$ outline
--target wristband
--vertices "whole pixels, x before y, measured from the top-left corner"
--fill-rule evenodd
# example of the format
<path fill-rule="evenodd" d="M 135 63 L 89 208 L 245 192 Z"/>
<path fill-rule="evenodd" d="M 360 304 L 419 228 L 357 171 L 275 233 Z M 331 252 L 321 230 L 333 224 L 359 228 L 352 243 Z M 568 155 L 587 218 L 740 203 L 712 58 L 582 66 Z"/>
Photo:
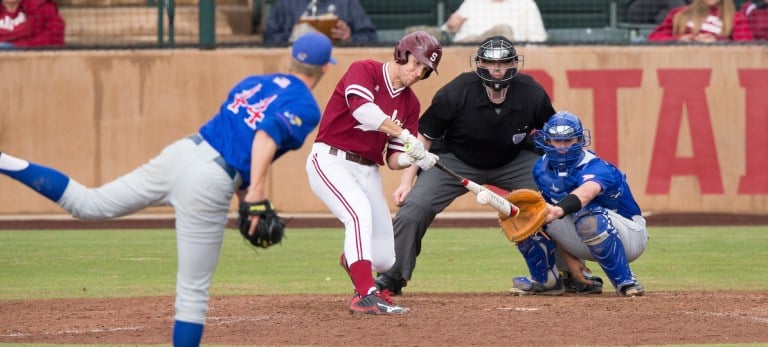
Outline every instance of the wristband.
<path fill-rule="evenodd" d="M 582 209 L 582 204 L 580 200 L 575 194 L 570 194 L 554 205 L 563 209 L 564 214 L 561 218 L 565 217 L 567 215 L 577 212 Z"/>

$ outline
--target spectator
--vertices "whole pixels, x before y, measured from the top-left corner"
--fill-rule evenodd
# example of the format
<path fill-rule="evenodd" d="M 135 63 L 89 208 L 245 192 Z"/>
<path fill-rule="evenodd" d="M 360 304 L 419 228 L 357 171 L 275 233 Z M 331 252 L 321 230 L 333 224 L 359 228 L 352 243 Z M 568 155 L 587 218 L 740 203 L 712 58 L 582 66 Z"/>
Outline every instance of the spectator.
<path fill-rule="evenodd" d="M 768 41 L 768 0 L 754 0 L 751 2 L 747 1 L 742 6 L 740 12 L 746 16 L 752 35 L 755 40 L 761 40 Z"/>
<path fill-rule="evenodd" d="M 687 5 L 690 1 L 682 0 L 635 0 L 627 7 L 626 21 L 631 23 L 646 24 L 660 24 L 672 9 Z"/>
<path fill-rule="evenodd" d="M 453 42 L 482 42 L 485 38 L 493 36 L 503 36 L 517 42 L 542 42 L 547 40 L 547 36 L 539 9 L 534 0 L 465 0 L 460 6 L 448 19 L 442 26 L 443 30 L 453 35 Z"/>
<path fill-rule="evenodd" d="M 733 0 L 693 0 L 690 5 L 673 9 L 659 26 L 654 29 L 648 36 L 648 41 L 669 41 L 690 42 L 711 43 L 719 41 L 749 41 L 753 39 L 747 20 L 742 13 L 736 12 Z"/>
<path fill-rule="evenodd" d="M 65 24 L 59 13 L 56 3 L 52 0 L 2 0 L 0 7 L 0 48 L 19 48 L 53 46 L 64 46 L 64 30 Z"/>
<path fill-rule="evenodd" d="M 306 25 L 298 24 L 302 16 L 336 15 L 339 19 L 336 27 L 332 29 L 329 37 L 336 42 L 353 43 L 363 43 L 374 42 L 378 40 L 375 27 L 358 0 L 276 0 L 272 6 L 267 19 L 264 35 L 264 43 L 284 43 L 291 42 L 293 38 L 307 30 Z"/>

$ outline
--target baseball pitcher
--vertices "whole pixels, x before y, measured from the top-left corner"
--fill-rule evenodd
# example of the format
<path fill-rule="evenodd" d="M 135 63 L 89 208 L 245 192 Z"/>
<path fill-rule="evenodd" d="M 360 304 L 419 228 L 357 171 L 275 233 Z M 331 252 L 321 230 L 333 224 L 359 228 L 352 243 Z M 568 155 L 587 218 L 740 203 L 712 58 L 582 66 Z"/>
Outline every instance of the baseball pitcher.
<path fill-rule="evenodd" d="M 249 76 L 232 88 L 216 116 L 199 128 L 198 133 L 180 139 L 169 145 L 157 156 L 133 171 L 98 188 L 88 188 L 57 170 L 0 153 L 0 173 L 19 181 L 61 206 L 75 217 L 85 220 L 102 220 L 126 215 L 149 206 L 170 205 L 175 209 L 178 262 L 174 323 L 172 338 L 174 346 L 199 346 L 202 337 L 209 296 L 208 290 L 220 253 L 231 199 L 236 190 L 241 200 L 241 233 L 255 246 L 266 247 L 281 240 L 283 225 L 265 194 L 266 173 L 270 164 L 288 151 L 298 149 L 320 121 L 320 109 L 311 92 L 334 61 L 331 57 L 332 44 L 327 37 L 317 33 L 304 35 L 294 43 L 288 73 Z"/>

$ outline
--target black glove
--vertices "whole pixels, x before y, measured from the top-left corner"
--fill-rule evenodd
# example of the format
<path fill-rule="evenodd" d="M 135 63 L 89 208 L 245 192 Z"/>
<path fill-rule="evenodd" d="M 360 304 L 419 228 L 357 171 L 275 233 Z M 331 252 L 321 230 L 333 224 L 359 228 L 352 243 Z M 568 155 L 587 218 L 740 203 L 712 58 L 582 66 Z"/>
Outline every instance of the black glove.
<path fill-rule="evenodd" d="M 253 203 L 242 201 L 239 206 L 239 229 L 244 238 L 255 246 L 262 248 L 267 248 L 281 242 L 284 236 L 285 223 L 277 214 L 273 208 L 269 200 L 265 200 Z M 249 235 L 249 231 L 251 224 L 250 216 L 258 216 L 259 220 L 253 235 Z"/>

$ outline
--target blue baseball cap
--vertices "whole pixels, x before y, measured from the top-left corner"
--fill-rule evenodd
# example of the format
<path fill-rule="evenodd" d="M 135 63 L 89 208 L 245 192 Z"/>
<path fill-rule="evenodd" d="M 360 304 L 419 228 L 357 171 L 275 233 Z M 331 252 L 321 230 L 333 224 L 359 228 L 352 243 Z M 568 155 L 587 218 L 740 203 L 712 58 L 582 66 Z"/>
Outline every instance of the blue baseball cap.
<path fill-rule="evenodd" d="M 336 60 L 331 56 L 332 46 L 331 40 L 320 32 L 311 32 L 303 35 L 294 41 L 292 49 L 292 57 L 301 62 L 312 65 L 324 65 L 328 63 L 336 64 Z"/>

